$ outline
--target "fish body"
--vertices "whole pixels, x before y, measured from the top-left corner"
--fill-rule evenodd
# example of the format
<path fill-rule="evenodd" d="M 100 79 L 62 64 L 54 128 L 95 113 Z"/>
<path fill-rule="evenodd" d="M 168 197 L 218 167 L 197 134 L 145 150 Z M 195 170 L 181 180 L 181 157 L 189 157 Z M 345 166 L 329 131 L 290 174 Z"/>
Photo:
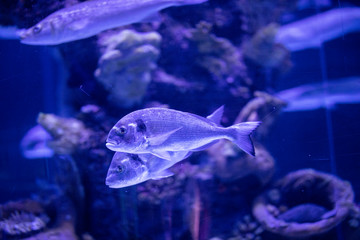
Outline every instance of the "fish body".
<path fill-rule="evenodd" d="M 125 116 L 116 123 L 109 133 L 106 145 L 110 150 L 124 152 L 139 154 L 150 153 L 158 157 L 169 160 L 173 160 L 171 156 L 172 152 L 182 152 L 184 156 L 188 151 L 196 151 L 203 150 L 217 141 L 221 139 L 227 139 L 234 142 L 243 150 L 249 154 L 254 155 L 254 148 L 251 140 L 250 135 L 260 123 L 258 122 L 244 122 L 226 128 L 219 125 L 214 119 L 219 119 L 219 115 L 222 115 L 223 106 L 207 118 L 193 114 L 170 109 L 158 108 L 151 108 L 135 111 Z"/>
<path fill-rule="evenodd" d="M 309 111 L 324 108 L 332 109 L 339 104 L 355 104 L 360 102 L 360 76 L 356 76 L 352 77 L 334 80 L 330 80 L 325 83 L 321 82 L 306 84 L 289 89 L 284 90 L 277 93 L 276 96 L 283 100 L 287 102 L 287 106 L 283 110 L 288 112 L 303 111 Z"/>
<path fill-rule="evenodd" d="M 281 43 L 291 51 L 297 51 L 309 48 L 318 48 L 325 42 L 339 37 L 351 32 L 355 32 L 360 30 L 360 8 L 356 7 L 347 7 L 341 8 L 334 9 L 288 24 L 281 27 L 280 28 L 276 36 L 276 42 Z"/>
<path fill-rule="evenodd" d="M 54 45 L 77 40 L 86 38 L 97 34 L 105 30 L 134 23 L 143 21 L 155 14 L 160 10 L 168 7 L 175 6 L 201 3 L 208 0 L 90 0 L 74 5 L 70 7 L 58 10 L 47 17 L 34 26 L 26 30 L 19 30 L 19 34 L 22 43 L 34 45 Z"/>
<path fill-rule="evenodd" d="M 133 154 L 120 152 L 116 152 L 113 158 L 108 171 L 106 179 L 106 184 L 111 188 L 120 188 L 129 186 L 137 184 L 146 181 L 150 179 L 160 179 L 174 175 L 168 169 L 178 162 L 188 157 L 192 152 L 188 152 L 183 158 L 178 158 L 177 161 L 168 161 L 159 158 L 154 155 L 150 154 Z"/>

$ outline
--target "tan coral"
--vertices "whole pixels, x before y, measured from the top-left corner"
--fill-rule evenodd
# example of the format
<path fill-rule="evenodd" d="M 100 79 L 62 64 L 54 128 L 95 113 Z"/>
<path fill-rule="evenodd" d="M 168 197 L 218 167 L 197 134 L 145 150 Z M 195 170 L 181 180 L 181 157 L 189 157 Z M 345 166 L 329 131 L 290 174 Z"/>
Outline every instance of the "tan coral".
<path fill-rule="evenodd" d="M 76 119 L 72 118 L 64 118 L 57 116 L 53 114 L 48 114 L 40 113 L 38 117 L 38 122 L 44 129 L 50 133 L 53 138 L 53 140 L 48 143 L 49 147 L 54 150 L 55 153 L 60 154 L 72 154 L 80 145 L 85 144 L 91 134 L 89 129 L 86 128 L 84 124 L 80 121 Z"/>
<path fill-rule="evenodd" d="M 354 194 L 350 184 L 332 175 L 316 171 L 312 169 L 304 169 L 289 174 L 278 182 L 271 191 L 274 192 L 274 189 L 280 193 L 279 197 L 273 198 L 269 191 L 262 194 L 255 199 L 253 205 L 253 214 L 266 230 L 287 237 L 296 237 L 300 238 L 307 237 L 324 233 L 332 229 L 346 218 L 354 207 Z M 274 209 L 280 212 L 289 209 L 294 209 L 294 206 L 309 205 L 308 203 L 327 209 L 327 212 L 318 217 L 318 220 L 314 222 L 299 222 L 294 220 L 290 221 L 280 219 L 278 214 L 274 215 Z"/>

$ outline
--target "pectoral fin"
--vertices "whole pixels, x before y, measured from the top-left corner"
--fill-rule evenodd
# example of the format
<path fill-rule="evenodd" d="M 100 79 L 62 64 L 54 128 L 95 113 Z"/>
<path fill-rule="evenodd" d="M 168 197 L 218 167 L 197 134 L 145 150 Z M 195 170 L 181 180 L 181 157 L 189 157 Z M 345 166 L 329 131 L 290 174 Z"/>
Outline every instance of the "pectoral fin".
<path fill-rule="evenodd" d="M 147 139 L 150 146 L 154 146 L 159 145 L 163 143 L 173 134 L 182 128 L 181 126 L 180 128 L 178 128 L 169 132 L 152 137 L 150 137 Z"/>
<path fill-rule="evenodd" d="M 151 179 L 157 180 L 160 179 L 172 176 L 174 175 L 170 170 L 166 169 L 160 172 L 157 172 L 152 175 Z"/>
<path fill-rule="evenodd" d="M 154 150 L 150 152 L 152 153 L 150 154 L 152 154 L 162 159 L 170 161 L 172 160 L 172 158 L 169 152 L 167 151 L 160 151 Z"/>
<path fill-rule="evenodd" d="M 175 152 L 169 152 L 172 161 L 178 162 L 188 157 L 192 154 L 192 152 L 186 151 L 179 151 Z"/>

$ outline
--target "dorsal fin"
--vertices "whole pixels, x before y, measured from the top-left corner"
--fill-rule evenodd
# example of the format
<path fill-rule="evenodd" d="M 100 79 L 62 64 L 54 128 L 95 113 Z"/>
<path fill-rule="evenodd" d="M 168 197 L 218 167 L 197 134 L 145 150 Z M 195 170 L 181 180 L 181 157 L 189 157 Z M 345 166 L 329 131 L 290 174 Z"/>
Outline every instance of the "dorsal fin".
<path fill-rule="evenodd" d="M 223 115 L 224 109 L 224 105 L 223 105 L 217 109 L 210 115 L 206 117 L 206 118 L 214 123 L 219 126 L 221 125 L 220 123 Z"/>

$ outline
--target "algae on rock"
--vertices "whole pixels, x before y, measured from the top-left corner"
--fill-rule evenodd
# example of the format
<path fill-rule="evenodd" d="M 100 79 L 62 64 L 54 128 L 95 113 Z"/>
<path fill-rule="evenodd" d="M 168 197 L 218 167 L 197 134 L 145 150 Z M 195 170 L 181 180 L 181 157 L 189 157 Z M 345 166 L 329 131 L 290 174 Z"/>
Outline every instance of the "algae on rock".
<path fill-rule="evenodd" d="M 98 67 L 94 74 L 97 79 L 105 88 L 109 93 L 109 101 L 116 106 L 128 108 L 140 103 L 146 93 L 148 84 L 151 80 L 151 71 L 157 67 L 156 62 L 160 54 L 159 47 L 161 41 L 161 37 L 157 32 L 143 33 L 139 33 L 132 30 L 124 30 L 119 33 L 111 36 L 105 36 L 100 41 L 100 45 L 104 46 L 104 51 L 98 62 Z"/>
<path fill-rule="evenodd" d="M 84 144 L 88 139 L 90 135 L 90 130 L 86 128 L 82 122 L 76 119 L 72 118 L 65 118 L 59 117 L 53 114 L 48 114 L 40 113 L 38 117 L 38 122 L 54 139 L 48 143 L 49 147 L 57 154 L 71 154 L 76 151 L 79 147 L 79 145 Z"/>

